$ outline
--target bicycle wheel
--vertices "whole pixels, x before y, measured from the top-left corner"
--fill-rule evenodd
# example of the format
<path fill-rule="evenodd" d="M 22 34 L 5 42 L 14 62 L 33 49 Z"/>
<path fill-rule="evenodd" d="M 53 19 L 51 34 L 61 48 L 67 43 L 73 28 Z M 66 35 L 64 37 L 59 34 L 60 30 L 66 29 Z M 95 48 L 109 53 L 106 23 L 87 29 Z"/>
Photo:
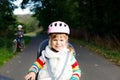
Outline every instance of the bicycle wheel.
<path fill-rule="evenodd" d="M 15 39 L 12 44 L 12 50 L 14 54 L 17 50 L 17 41 Z"/>
<path fill-rule="evenodd" d="M 25 43 L 24 40 L 21 40 L 21 50 L 22 52 L 25 47 Z"/>

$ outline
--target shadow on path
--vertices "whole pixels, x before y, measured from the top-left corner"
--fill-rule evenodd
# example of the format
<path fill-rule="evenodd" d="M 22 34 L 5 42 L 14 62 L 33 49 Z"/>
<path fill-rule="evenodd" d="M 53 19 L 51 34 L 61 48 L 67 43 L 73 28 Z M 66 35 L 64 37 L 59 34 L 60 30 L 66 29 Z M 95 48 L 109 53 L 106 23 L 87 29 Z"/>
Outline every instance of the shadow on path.
<path fill-rule="evenodd" d="M 7 77 L 0 75 L 0 80 L 13 80 L 15 79 L 11 79 Z"/>

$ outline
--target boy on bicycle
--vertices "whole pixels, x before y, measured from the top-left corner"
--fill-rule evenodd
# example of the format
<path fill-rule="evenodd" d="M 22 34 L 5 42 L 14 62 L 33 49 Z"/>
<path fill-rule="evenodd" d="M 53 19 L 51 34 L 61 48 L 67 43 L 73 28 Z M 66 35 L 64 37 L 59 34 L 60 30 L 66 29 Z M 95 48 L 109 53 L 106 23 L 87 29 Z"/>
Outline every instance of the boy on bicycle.
<path fill-rule="evenodd" d="M 17 38 L 16 39 L 18 43 L 19 47 L 20 49 L 21 47 L 21 42 L 23 38 L 24 33 L 22 29 L 23 26 L 22 25 L 18 25 L 17 28 L 18 28 L 17 33 Z"/>

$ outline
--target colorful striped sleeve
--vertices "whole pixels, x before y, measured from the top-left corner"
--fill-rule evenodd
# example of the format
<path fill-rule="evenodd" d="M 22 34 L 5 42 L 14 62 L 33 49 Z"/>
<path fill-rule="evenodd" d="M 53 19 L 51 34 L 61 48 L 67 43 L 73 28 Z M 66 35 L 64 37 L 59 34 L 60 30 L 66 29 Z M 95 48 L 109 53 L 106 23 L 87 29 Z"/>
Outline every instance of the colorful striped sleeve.
<path fill-rule="evenodd" d="M 29 70 L 29 72 L 35 72 L 36 74 L 40 71 L 44 64 L 44 62 L 40 56 L 37 60 L 36 58 L 36 60 Z"/>
<path fill-rule="evenodd" d="M 74 56 L 71 56 L 71 59 L 72 63 L 71 64 L 73 72 L 72 76 L 70 80 L 80 80 L 81 76 L 81 68 L 80 70 L 79 65 L 77 61 Z"/>

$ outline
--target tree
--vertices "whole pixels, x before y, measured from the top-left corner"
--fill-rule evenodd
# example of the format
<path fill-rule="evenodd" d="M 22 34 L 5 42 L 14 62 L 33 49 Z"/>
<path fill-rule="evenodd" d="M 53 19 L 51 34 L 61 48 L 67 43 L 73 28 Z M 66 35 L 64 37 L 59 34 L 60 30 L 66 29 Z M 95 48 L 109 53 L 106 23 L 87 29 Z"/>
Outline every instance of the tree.
<path fill-rule="evenodd" d="M 35 12 L 34 16 L 38 18 L 37 19 L 40 21 L 40 25 L 44 27 L 44 30 L 46 30 L 49 24 L 54 21 L 59 20 L 64 21 L 68 23 L 69 23 L 69 15 L 70 17 L 69 12 L 69 6 L 67 4 L 67 0 L 57 0 L 56 2 L 56 0 L 24 0 L 22 4 L 24 7 L 26 3 L 30 4 L 28 3 L 31 1 L 31 4 L 33 1 L 34 5 L 35 3 L 34 8 L 31 9 Z M 38 5 L 39 4 L 41 5 Z"/>
<path fill-rule="evenodd" d="M 0 28 L 0 36 L 7 37 L 9 35 L 10 31 L 10 28 L 12 30 L 10 25 L 14 24 L 16 20 L 13 16 L 13 11 L 15 7 L 11 2 L 10 0 L 0 0 L 0 25 L 1 23 Z"/>
<path fill-rule="evenodd" d="M 39 20 L 41 25 L 45 27 L 43 28 L 46 30 L 48 25 L 53 21 L 57 20 L 61 20 L 66 22 L 72 26 L 71 28 L 78 29 L 78 28 L 83 30 L 92 35 L 96 35 L 97 34 L 102 36 L 107 35 L 115 34 L 120 36 L 120 34 L 118 34 L 119 30 L 120 22 L 120 14 L 119 16 L 120 11 L 119 9 L 120 7 L 119 2 L 120 4 L 120 0 L 23 0 L 23 5 L 27 3 L 29 3 L 30 5 L 31 2 L 34 3 L 34 7 L 31 9 L 36 12 L 34 16 Z"/>

